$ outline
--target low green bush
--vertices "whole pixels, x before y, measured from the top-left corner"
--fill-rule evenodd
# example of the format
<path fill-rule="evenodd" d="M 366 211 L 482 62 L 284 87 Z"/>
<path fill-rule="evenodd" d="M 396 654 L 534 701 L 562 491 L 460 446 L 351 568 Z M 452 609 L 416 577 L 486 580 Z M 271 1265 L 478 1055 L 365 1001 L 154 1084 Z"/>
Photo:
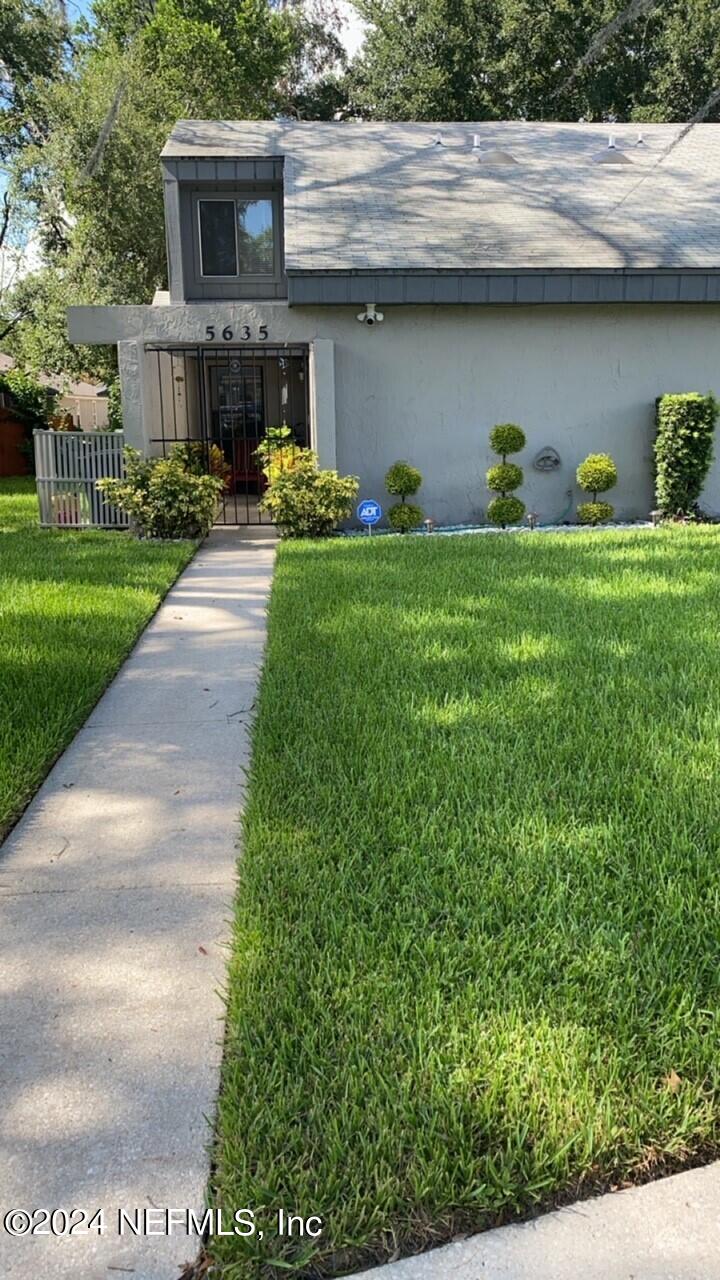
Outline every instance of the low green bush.
<path fill-rule="evenodd" d="M 350 515 L 358 490 L 359 480 L 352 476 L 340 477 L 336 470 L 319 470 L 315 453 L 310 449 L 296 448 L 292 468 L 281 470 L 274 476 L 259 505 L 261 511 L 269 513 L 283 538 L 326 536 L 334 530 L 339 522 Z"/>
<path fill-rule="evenodd" d="M 424 511 L 418 506 L 404 501 L 392 506 L 388 512 L 389 523 L 396 532 L 407 532 L 420 526 L 424 518 Z"/>
<path fill-rule="evenodd" d="M 712 460 L 714 431 L 718 414 L 718 403 L 712 394 L 686 393 L 662 395 L 656 402 L 655 479 L 657 508 L 666 516 L 689 515 L 697 512 L 697 504 Z"/>
<path fill-rule="evenodd" d="M 615 510 L 611 504 L 597 501 L 597 495 L 607 491 L 617 483 L 618 474 L 616 465 L 609 454 L 591 454 L 577 467 L 576 480 L 580 487 L 592 494 L 592 502 L 587 502 L 579 505 L 577 512 L 579 522 L 585 524 L 593 524 L 603 523 L 612 519 Z"/>
<path fill-rule="evenodd" d="M 606 502 L 600 501 L 593 501 L 580 504 L 577 509 L 578 520 L 581 524 L 592 525 L 609 522 L 612 518 L 614 513 L 614 509 L 612 505 Z"/>
<path fill-rule="evenodd" d="M 128 446 L 124 450 L 126 475 L 123 479 L 106 478 L 97 482 L 105 501 L 112 503 L 130 516 L 138 532 L 144 536 L 156 538 L 193 538 L 205 535 L 214 521 L 224 481 L 219 477 L 189 469 L 179 449 L 166 458 L 145 458 L 136 450 Z"/>
<path fill-rule="evenodd" d="M 503 527 L 520 523 L 525 513 L 525 504 L 515 496 L 500 496 L 491 500 L 488 506 L 487 513 L 490 522 Z"/>
<path fill-rule="evenodd" d="M 494 426 L 490 434 L 490 444 L 493 451 L 501 455 L 504 461 L 506 456 L 520 451 L 525 447 L 526 439 L 523 429 L 514 423 L 505 423 Z"/>

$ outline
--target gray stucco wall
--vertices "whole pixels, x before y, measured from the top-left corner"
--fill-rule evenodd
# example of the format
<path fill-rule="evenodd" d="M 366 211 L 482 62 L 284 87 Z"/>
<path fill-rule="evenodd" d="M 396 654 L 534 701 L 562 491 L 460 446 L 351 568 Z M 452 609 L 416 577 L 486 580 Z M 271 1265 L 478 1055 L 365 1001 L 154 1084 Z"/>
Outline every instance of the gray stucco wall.
<path fill-rule="evenodd" d="M 443 523 L 481 519 L 489 499 L 483 476 L 492 459 L 486 439 L 497 421 L 516 421 L 525 429 L 529 445 L 516 459 L 526 470 L 520 497 L 546 521 L 558 518 L 582 498 L 573 480 L 577 464 L 590 451 L 609 451 L 617 462 L 620 479 L 610 497 L 620 517 L 646 516 L 651 507 L 654 398 L 665 391 L 720 391 L 720 305 L 507 307 L 387 307 L 384 322 L 370 330 L 356 321 L 356 308 L 295 308 L 278 302 L 249 305 L 223 303 L 116 308 L 77 308 L 71 313 L 70 331 L 73 341 L 136 340 L 139 353 L 147 341 L 202 342 L 205 325 L 268 326 L 269 342 L 330 340 L 334 348 L 320 347 L 315 392 L 323 404 L 323 431 L 327 442 L 329 400 L 334 400 L 337 467 L 361 477 L 361 496 L 373 496 L 387 506 L 382 476 L 391 462 L 403 456 L 421 469 L 425 480 L 418 499 L 428 514 Z M 558 450 L 563 466 L 550 474 L 533 471 L 532 458 L 546 444 Z M 708 509 L 720 511 L 720 465 L 715 463 L 703 498 Z M 139 421 L 151 396 L 131 393 L 134 430 L 154 434 Z"/>

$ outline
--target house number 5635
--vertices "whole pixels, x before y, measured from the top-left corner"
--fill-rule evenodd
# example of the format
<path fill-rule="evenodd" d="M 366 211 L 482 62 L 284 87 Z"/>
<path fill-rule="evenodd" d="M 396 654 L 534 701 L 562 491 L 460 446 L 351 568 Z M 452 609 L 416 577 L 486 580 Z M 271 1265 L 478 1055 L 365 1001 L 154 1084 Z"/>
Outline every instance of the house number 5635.
<path fill-rule="evenodd" d="M 224 342 L 231 342 L 235 338 L 242 341 L 250 341 L 253 336 L 253 332 L 250 326 L 246 325 L 241 326 L 237 334 L 230 325 L 223 327 L 220 336 Z M 212 325 L 207 325 L 205 331 L 205 337 L 207 341 L 211 342 L 216 340 L 216 326 Z M 268 336 L 267 326 L 263 324 L 258 327 L 257 334 L 257 339 L 261 341 L 267 340 Z"/>

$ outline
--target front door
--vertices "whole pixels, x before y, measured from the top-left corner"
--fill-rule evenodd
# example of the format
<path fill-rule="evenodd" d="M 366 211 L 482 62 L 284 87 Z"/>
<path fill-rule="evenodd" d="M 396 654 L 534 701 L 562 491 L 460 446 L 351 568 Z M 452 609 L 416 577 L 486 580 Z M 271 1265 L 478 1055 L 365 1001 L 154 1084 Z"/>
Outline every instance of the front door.
<path fill-rule="evenodd" d="M 254 454 L 269 427 L 288 427 L 297 446 L 309 445 L 308 346 L 219 346 L 155 347 L 148 349 L 157 364 L 157 404 L 154 418 L 160 433 L 151 440 L 166 454 L 177 444 L 189 441 L 204 444 L 210 464 L 219 460 L 213 446 L 222 454 L 227 480 L 218 520 L 219 524 L 271 524 L 270 517 L 259 509 L 265 482 Z"/>
<path fill-rule="evenodd" d="M 269 517 L 258 509 L 265 481 L 255 453 L 269 427 L 290 426 L 295 442 L 300 446 L 308 444 L 307 350 L 303 348 L 260 348 L 216 349 L 202 351 L 209 410 L 206 418 L 209 443 L 218 445 L 229 469 L 227 490 L 219 519 L 219 523 L 270 523 Z"/>

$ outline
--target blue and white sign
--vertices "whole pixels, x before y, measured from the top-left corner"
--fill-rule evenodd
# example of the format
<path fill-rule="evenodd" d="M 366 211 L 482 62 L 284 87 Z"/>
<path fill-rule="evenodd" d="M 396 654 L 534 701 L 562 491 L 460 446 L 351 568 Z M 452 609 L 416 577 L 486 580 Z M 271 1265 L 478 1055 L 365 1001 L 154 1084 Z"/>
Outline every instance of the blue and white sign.
<path fill-rule="evenodd" d="M 373 526 L 379 522 L 383 513 L 380 504 L 374 500 L 368 499 L 361 501 L 357 508 L 357 516 L 361 523 L 369 527 Z"/>

